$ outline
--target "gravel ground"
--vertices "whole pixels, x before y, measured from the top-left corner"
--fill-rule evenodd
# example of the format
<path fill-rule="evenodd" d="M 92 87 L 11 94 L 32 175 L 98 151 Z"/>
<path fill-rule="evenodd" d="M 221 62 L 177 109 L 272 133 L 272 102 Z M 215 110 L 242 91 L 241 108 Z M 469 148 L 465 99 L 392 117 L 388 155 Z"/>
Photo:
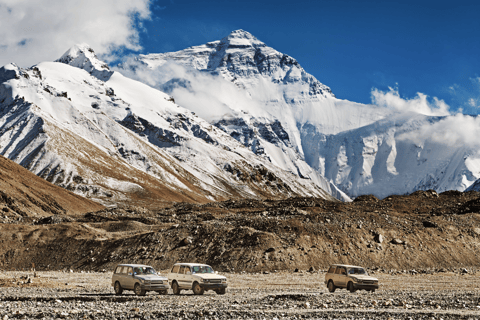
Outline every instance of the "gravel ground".
<path fill-rule="evenodd" d="M 476 274 L 441 273 L 431 274 L 400 274 L 394 275 L 377 273 L 381 287 L 374 294 L 361 291 L 350 293 L 345 290 L 338 290 L 334 293 L 328 293 L 323 283 L 324 273 L 281 272 L 264 274 L 256 273 L 227 273 L 229 287 L 226 295 L 217 295 L 211 291 L 202 296 L 194 296 L 191 291 L 182 291 L 181 296 L 160 295 L 150 291 L 145 297 L 138 297 L 127 291 L 121 296 L 114 296 L 111 284 L 111 273 L 37 272 L 35 278 L 32 272 L 1 272 L 0 277 L 0 320 L 13 319 L 220 319 L 440 319 L 480 319 L 480 277 Z"/>

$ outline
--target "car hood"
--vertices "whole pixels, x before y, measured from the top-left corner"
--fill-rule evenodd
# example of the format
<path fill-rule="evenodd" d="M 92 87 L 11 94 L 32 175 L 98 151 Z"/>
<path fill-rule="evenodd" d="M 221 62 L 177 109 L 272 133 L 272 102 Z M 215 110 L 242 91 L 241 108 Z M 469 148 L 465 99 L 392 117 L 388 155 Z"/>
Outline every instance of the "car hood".
<path fill-rule="evenodd" d="M 364 280 L 373 280 L 378 281 L 378 279 L 374 277 L 366 275 L 350 275 L 350 277 L 359 279 Z"/>
<path fill-rule="evenodd" d="M 226 277 L 221 275 L 215 274 L 208 274 L 196 273 L 193 275 L 201 278 L 204 279 L 226 279 Z"/>
<path fill-rule="evenodd" d="M 166 281 L 167 279 L 166 277 L 155 275 L 136 275 L 135 278 L 140 279 L 151 281 L 154 280 L 162 280 Z"/>

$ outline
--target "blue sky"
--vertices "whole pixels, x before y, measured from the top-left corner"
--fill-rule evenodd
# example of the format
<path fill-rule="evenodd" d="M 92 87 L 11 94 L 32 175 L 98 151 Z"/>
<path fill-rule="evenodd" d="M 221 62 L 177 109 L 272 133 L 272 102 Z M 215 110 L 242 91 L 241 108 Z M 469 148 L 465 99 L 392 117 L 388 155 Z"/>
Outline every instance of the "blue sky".
<path fill-rule="evenodd" d="M 250 32 L 268 45 L 297 59 L 306 71 L 331 88 L 338 98 L 370 104 L 372 88 L 386 91 L 390 87 L 397 88 L 402 98 L 413 99 L 418 92 L 444 100 L 454 110 L 462 109 L 465 114 L 480 114 L 480 40 L 480 1 L 341 1 L 239 1 L 157 0 L 149 7 L 152 11 L 151 20 L 143 21 L 143 30 L 140 34 L 141 53 L 152 53 L 174 51 L 220 39 L 237 29 L 243 29 Z"/>
<path fill-rule="evenodd" d="M 57 60 L 68 48 L 79 43 L 88 43 L 101 58 L 112 63 L 127 54 L 168 52 L 221 39 L 237 28 L 250 32 L 268 45 L 297 59 L 305 70 L 330 87 L 338 98 L 365 103 L 372 103 L 371 92 L 387 92 L 391 86 L 406 101 L 427 95 L 430 102 L 435 105 L 435 98 L 443 100 L 450 106 L 450 111 L 471 114 L 480 114 L 480 18 L 480 1 L 406 0 L 395 1 L 329 0 L 308 1 L 236 0 L 43 0 L 0 0 L 0 66 L 13 62 L 26 68 L 40 62 Z"/>

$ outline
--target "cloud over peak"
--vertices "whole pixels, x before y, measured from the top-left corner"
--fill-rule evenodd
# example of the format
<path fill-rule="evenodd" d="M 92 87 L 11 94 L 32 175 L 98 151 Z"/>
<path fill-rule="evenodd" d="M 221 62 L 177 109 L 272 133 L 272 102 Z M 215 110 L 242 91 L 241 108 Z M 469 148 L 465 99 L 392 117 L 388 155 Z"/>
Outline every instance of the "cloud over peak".
<path fill-rule="evenodd" d="M 27 67 L 42 61 L 51 61 L 60 57 L 66 49 L 77 43 L 87 42 L 101 55 L 108 55 L 112 50 L 124 47 L 133 50 L 139 50 L 139 28 L 141 21 L 150 18 L 150 0 L 139 0 L 135 1 L 125 0 L 85 0 L 81 1 L 69 0 L 0 0 L 0 66 L 13 62 L 21 66 Z"/>

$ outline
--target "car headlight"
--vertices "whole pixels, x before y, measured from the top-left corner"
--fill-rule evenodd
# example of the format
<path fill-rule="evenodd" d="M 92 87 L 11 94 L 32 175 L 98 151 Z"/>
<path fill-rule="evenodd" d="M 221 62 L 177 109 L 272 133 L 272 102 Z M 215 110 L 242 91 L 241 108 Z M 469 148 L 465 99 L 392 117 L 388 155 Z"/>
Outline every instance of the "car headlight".
<path fill-rule="evenodd" d="M 354 277 L 351 277 L 351 279 L 355 282 L 360 283 L 363 281 L 359 279 Z"/>
<path fill-rule="evenodd" d="M 222 283 L 226 283 L 227 281 L 227 279 L 222 279 Z"/>
<path fill-rule="evenodd" d="M 205 283 L 208 283 L 210 281 L 207 279 L 203 279 L 204 284 Z"/>
<path fill-rule="evenodd" d="M 143 279 L 139 279 L 140 283 L 144 284 L 145 282 L 145 280 Z"/>

